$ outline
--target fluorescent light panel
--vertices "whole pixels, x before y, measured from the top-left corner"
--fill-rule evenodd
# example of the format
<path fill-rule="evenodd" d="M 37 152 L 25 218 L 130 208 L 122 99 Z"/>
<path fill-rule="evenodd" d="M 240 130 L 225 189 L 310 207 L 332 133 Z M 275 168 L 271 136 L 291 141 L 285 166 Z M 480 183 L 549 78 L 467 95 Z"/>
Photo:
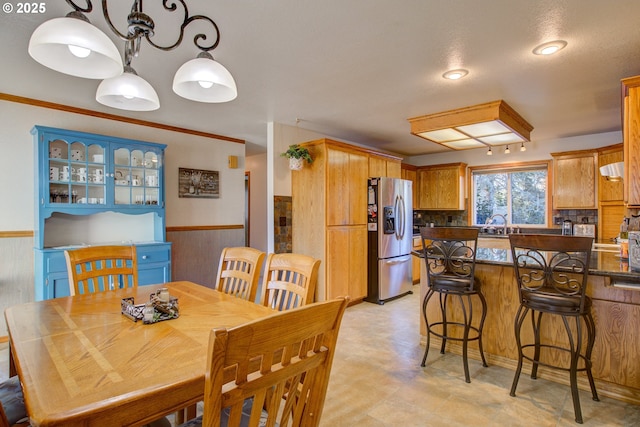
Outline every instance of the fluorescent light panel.
<path fill-rule="evenodd" d="M 455 150 L 519 143 L 529 141 L 531 130 L 534 128 L 504 101 L 500 100 L 474 106 L 423 116 L 408 119 L 411 125 L 411 133 L 415 135 Z"/>

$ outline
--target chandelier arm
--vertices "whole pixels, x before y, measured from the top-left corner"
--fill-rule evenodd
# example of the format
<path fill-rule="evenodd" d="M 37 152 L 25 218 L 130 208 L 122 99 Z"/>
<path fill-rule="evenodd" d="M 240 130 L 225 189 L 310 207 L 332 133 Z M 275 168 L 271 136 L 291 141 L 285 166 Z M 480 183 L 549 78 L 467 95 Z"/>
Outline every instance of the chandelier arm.
<path fill-rule="evenodd" d="M 87 6 L 86 8 L 83 8 L 77 5 L 71 0 L 66 0 L 67 3 L 77 12 L 90 13 L 93 9 L 92 5 L 91 0 L 86 0 Z"/>
<path fill-rule="evenodd" d="M 166 46 L 161 46 L 154 43 L 150 38 L 151 34 L 145 34 L 146 40 L 154 47 L 161 50 L 166 51 L 172 50 L 181 44 L 184 37 L 185 29 L 191 22 L 202 20 L 208 22 L 212 26 L 215 33 L 215 38 L 213 43 L 208 46 L 204 46 L 198 43 L 207 39 L 207 35 L 203 33 L 195 34 L 193 41 L 195 46 L 202 51 L 206 52 L 215 49 L 218 45 L 220 41 L 220 32 L 216 23 L 209 17 L 202 15 L 189 16 L 188 8 L 184 0 L 178 0 L 182 5 L 184 9 L 184 18 L 183 22 L 180 26 L 180 33 L 177 40 L 172 45 Z M 176 10 L 176 4 L 172 1 L 170 5 L 168 0 L 163 0 L 163 5 L 165 9 L 172 12 Z"/>
<path fill-rule="evenodd" d="M 108 11 L 107 0 L 102 0 L 102 7 L 103 15 L 110 29 L 120 38 L 125 41 L 130 41 L 136 38 L 138 36 L 135 34 L 124 34 L 119 31 L 113 24 L 110 18 Z M 90 4 L 90 0 L 86 0 L 89 2 Z"/>

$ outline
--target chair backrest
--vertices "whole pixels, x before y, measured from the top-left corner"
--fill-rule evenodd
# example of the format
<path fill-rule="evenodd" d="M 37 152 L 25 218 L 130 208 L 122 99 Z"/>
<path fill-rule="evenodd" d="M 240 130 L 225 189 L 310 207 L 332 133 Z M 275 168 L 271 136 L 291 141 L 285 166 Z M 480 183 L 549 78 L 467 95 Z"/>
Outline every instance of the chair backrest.
<path fill-rule="evenodd" d="M 254 302 L 256 297 L 260 272 L 265 255 L 263 251 L 248 247 L 228 247 L 223 249 L 221 254 L 215 286 L 217 290 L 240 298 Z"/>
<path fill-rule="evenodd" d="M 452 227 L 425 227 L 420 229 L 427 274 L 428 284 L 432 286 L 437 284 L 450 285 L 457 288 L 463 287 L 469 290 L 473 290 L 478 232 L 478 228 Z"/>
<path fill-rule="evenodd" d="M 571 297 L 580 298 L 580 311 L 583 309 L 593 241 L 593 237 L 538 234 L 511 234 L 509 237 L 515 274 L 519 288 L 520 301 L 523 301 L 523 293 L 534 293 L 556 297 Z"/>
<path fill-rule="evenodd" d="M 284 253 L 280 254 L 269 254 L 266 261 L 263 276 L 260 301 L 264 305 L 280 311 L 295 308 L 313 302 L 320 264 L 320 260 L 301 254 Z"/>
<path fill-rule="evenodd" d="M 135 246 L 90 246 L 72 250 L 65 251 L 70 291 L 71 295 L 91 293 L 138 286 L 138 274 L 136 250 Z"/>
<path fill-rule="evenodd" d="M 320 422 L 341 320 L 349 299 L 342 297 L 334 300 L 316 303 L 272 315 L 228 330 L 224 328 L 212 330 L 210 334 L 205 386 L 203 425 L 207 427 L 220 426 L 221 414 L 228 418 L 228 426 L 247 425 L 251 427 L 258 427 L 261 416 L 268 426 L 276 422 L 281 426 L 317 426 Z M 250 416 L 241 414 L 249 412 L 247 402 L 251 402 Z M 298 391 L 290 394 L 289 389 Z"/>

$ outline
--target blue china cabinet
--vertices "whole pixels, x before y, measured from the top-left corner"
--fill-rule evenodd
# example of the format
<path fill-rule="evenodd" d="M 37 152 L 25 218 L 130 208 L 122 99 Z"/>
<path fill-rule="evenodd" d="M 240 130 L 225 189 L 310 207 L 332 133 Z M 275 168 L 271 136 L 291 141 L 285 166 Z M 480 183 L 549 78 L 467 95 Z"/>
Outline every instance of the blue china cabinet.
<path fill-rule="evenodd" d="M 163 166 L 165 145 L 36 125 L 32 131 L 34 138 L 36 157 L 36 191 L 34 239 L 35 243 L 35 300 L 41 300 L 70 295 L 64 250 L 86 245 L 109 244 L 134 244 L 137 250 L 139 286 L 171 281 L 171 244 L 166 242 L 165 227 L 164 172 Z"/>

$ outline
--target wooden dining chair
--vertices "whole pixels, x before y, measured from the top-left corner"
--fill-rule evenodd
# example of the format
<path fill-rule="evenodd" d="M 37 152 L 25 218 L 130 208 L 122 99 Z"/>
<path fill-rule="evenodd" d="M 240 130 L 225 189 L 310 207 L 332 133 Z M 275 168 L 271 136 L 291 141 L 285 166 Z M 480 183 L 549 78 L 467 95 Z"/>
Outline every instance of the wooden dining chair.
<path fill-rule="evenodd" d="M 250 301 L 255 302 L 258 285 L 259 277 L 265 255 L 262 251 L 249 247 L 228 247 L 223 249 L 221 254 L 216 281 L 215 289 L 222 292 Z"/>
<path fill-rule="evenodd" d="M 29 425 L 21 387 L 18 376 L 14 376 L 0 382 L 0 427 L 25 426 Z"/>
<path fill-rule="evenodd" d="M 260 300 L 262 304 L 278 311 L 287 310 L 305 305 L 313 301 L 317 282 L 320 260 L 306 255 L 289 253 L 269 254 L 265 263 Z"/>
<path fill-rule="evenodd" d="M 203 415 L 183 425 L 190 427 L 246 426 L 255 427 L 264 425 L 297 426 L 318 426 L 321 418 L 341 320 L 348 303 L 348 297 L 342 297 L 337 299 L 313 304 L 279 313 L 229 329 L 217 328 L 210 332 L 208 358 L 205 374 L 205 391 Z M 300 393 L 285 396 L 288 385 L 300 386 Z"/>
<path fill-rule="evenodd" d="M 138 286 L 138 272 L 136 250 L 135 246 L 91 246 L 65 251 L 69 281 L 70 295 L 100 292 L 116 289 Z"/>

